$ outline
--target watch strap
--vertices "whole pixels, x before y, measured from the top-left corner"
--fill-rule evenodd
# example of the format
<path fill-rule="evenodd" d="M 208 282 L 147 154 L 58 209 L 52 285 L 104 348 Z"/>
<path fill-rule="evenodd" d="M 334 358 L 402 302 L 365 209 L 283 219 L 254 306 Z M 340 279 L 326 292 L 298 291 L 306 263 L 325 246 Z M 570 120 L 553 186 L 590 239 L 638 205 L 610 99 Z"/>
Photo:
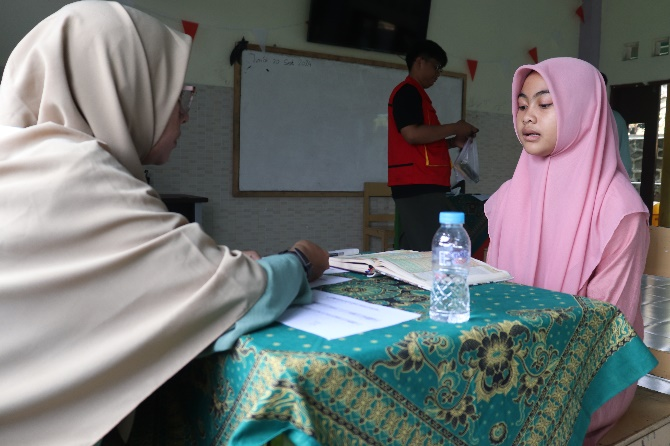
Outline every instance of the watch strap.
<path fill-rule="evenodd" d="M 280 254 L 285 254 L 289 253 L 295 255 L 300 261 L 306 274 L 308 275 L 312 265 L 307 257 L 301 250 L 297 248 L 293 248 L 293 250 L 286 250 L 279 253 Z"/>

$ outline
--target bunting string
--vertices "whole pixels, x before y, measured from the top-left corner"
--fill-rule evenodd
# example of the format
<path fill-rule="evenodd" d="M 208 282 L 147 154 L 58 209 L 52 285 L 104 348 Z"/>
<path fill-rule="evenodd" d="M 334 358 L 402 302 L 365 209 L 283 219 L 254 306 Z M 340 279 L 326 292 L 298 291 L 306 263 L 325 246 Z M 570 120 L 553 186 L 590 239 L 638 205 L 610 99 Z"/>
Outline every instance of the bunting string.
<path fill-rule="evenodd" d="M 213 26 L 206 23 L 204 24 L 185 19 L 178 19 L 172 16 L 168 16 L 161 12 L 143 7 L 136 4 L 135 0 L 119 0 L 120 3 L 140 10 L 161 20 L 169 26 L 178 29 L 180 24 L 183 32 L 191 36 L 195 43 L 195 39 L 198 29 L 207 28 L 214 28 L 234 33 L 239 31 L 241 40 L 245 33 L 252 33 L 256 38 L 256 42 L 264 52 L 270 32 L 289 28 L 302 27 L 306 27 L 306 22 L 293 23 L 271 27 L 257 28 Z M 467 64 L 470 76 L 473 83 L 480 60 L 469 57 L 464 57 Z M 533 63 L 538 63 L 539 59 L 539 48 L 536 46 L 526 51 Z M 575 15 L 583 24 L 585 21 L 584 9 L 581 4 L 575 11 Z M 486 66 L 496 63 L 505 67 L 508 72 L 509 58 L 499 61 L 485 61 Z M 561 39 L 560 32 L 556 31 L 552 33 L 551 39 L 556 45 Z"/>

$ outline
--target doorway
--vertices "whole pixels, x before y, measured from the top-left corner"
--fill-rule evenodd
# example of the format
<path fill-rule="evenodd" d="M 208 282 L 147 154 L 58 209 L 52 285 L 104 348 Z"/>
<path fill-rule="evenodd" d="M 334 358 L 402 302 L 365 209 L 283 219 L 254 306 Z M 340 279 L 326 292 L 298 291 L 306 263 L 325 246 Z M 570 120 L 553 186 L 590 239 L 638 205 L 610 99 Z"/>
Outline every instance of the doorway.
<path fill-rule="evenodd" d="M 643 201 L 649 210 L 651 224 L 653 218 L 654 202 L 659 202 L 661 198 L 661 180 L 665 123 L 665 102 L 668 81 L 645 84 L 634 84 L 611 86 L 610 100 L 612 108 L 620 113 L 624 118 L 629 128 L 629 140 L 633 170 L 631 181 L 638 190 Z"/>

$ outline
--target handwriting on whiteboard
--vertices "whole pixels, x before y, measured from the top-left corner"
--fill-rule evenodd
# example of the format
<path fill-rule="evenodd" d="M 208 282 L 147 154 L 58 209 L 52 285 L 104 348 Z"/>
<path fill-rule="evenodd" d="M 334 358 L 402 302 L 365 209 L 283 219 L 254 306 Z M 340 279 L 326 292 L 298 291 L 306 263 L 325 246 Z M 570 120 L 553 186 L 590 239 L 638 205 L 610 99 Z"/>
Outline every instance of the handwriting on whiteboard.
<path fill-rule="evenodd" d="M 273 67 L 283 66 L 283 67 L 312 68 L 312 59 L 301 57 L 287 56 L 276 54 L 272 54 L 264 53 L 258 54 L 251 52 L 250 54 L 251 58 L 245 66 L 245 73 L 255 67 L 269 71 Z"/>

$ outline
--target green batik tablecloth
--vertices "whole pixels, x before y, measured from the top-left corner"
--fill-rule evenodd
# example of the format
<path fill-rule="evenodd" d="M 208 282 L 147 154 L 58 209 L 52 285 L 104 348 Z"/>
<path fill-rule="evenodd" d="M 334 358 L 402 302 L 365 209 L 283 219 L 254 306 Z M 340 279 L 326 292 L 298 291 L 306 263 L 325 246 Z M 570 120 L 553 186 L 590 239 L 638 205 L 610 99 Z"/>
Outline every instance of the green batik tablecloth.
<path fill-rule="evenodd" d="M 350 296 L 371 302 L 422 313 L 422 318 L 399 325 L 331 341 L 278 324 L 242 337 L 232 352 L 195 360 L 139 408 L 130 444 L 218 445 L 241 444 L 263 444 L 282 433 L 296 444 L 368 445 L 544 445 L 581 444 L 592 411 L 610 397 L 635 382 L 657 363 L 616 307 L 594 300 L 508 283 L 480 285 L 471 288 L 472 312 L 470 322 L 454 325 L 434 322 L 427 317 L 429 293 L 386 277 L 367 278 L 356 274 L 345 274 L 355 280 L 321 288 L 327 291 Z"/>

